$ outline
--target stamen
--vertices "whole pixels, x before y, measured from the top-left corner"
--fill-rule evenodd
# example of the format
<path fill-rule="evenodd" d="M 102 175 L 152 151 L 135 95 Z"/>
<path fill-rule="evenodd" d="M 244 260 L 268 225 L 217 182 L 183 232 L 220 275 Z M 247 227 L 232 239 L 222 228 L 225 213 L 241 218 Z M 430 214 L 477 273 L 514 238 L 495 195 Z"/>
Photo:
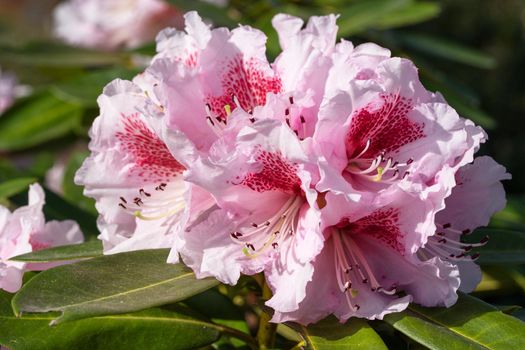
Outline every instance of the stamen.
<path fill-rule="evenodd" d="M 304 202 L 301 196 L 291 196 L 279 210 L 271 217 L 261 223 L 252 222 L 247 229 L 240 233 L 235 234 L 235 238 L 231 235 L 232 239 L 239 244 L 249 245 L 253 247 L 252 252 L 242 250 L 249 258 L 254 258 L 261 254 L 270 247 L 276 249 L 280 246 L 282 241 L 291 235 L 297 230 L 298 220 L 297 216 Z"/>
<path fill-rule="evenodd" d="M 339 229 L 333 229 L 332 236 L 334 247 L 334 262 L 336 270 L 336 278 L 340 291 L 345 294 L 346 299 L 352 313 L 359 310 L 359 306 L 354 300 L 357 296 L 357 290 L 352 288 L 352 279 L 358 279 L 364 284 L 370 284 L 370 289 L 375 292 L 382 293 L 388 295 L 392 295 L 396 293 L 395 286 L 389 290 L 385 289 L 377 280 L 364 254 L 351 236 L 352 232 L 344 232 Z"/>

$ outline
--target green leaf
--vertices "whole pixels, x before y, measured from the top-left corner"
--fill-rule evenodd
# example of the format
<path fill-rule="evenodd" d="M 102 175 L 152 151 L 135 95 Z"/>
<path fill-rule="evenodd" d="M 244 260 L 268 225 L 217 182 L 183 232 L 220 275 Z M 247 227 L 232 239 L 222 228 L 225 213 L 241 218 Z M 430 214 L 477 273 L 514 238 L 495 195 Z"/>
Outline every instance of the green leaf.
<path fill-rule="evenodd" d="M 500 264 L 525 264 L 525 233 L 523 232 L 513 231 L 501 229 L 489 228 L 483 228 L 477 230 L 473 233 L 465 237 L 466 241 L 472 243 L 478 242 L 488 235 L 490 238 L 486 245 L 478 249 L 480 256 L 478 260 L 479 264 L 489 264 L 493 265 Z"/>
<path fill-rule="evenodd" d="M 388 349 L 380 337 L 364 320 L 356 318 L 352 318 L 343 325 L 338 320 L 333 317 L 329 317 L 313 325 L 306 327 L 300 325 L 300 332 L 304 338 L 303 346 L 307 349 L 311 350 L 360 349 Z"/>
<path fill-rule="evenodd" d="M 0 57 L 0 64 L 8 65 L 12 64 L 30 66 L 41 66 L 62 68 L 71 67 L 87 67 L 104 66 L 118 64 L 126 64 L 130 62 L 130 53 L 106 52 L 96 51 L 67 46 L 59 44 L 47 42 L 39 42 L 21 48 L 7 47 L 0 48 L 2 54 Z"/>
<path fill-rule="evenodd" d="M 384 320 L 405 335 L 430 349 L 440 350 L 469 349 L 525 349 L 525 324 L 516 318 L 503 313 L 496 308 L 478 299 L 467 295 L 461 294 L 457 303 L 450 308 L 425 308 L 413 305 L 406 311 L 399 313 L 387 315 Z"/>
<path fill-rule="evenodd" d="M 35 183 L 38 179 L 31 177 L 25 177 L 23 178 L 18 178 L 6 181 L 0 184 L 0 198 L 8 198 L 14 195 L 24 191 L 28 188 L 29 185 Z"/>
<path fill-rule="evenodd" d="M 168 249 L 158 249 L 129 252 L 90 259 L 44 271 L 23 286 L 13 299 L 13 308 L 17 313 L 28 312 L 62 311 L 62 315 L 56 319 L 56 323 L 110 313 L 124 313 L 180 301 L 219 284 L 215 279 L 203 279 L 197 280 L 191 270 L 181 264 L 167 264 Z"/>
<path fill-rule="evenodd" d="M 25 149 L 65 135 L 80 125 L 82 114 L 82 109 L 78 105 L 65 102 L 48 93 L 43 93 L 23 100 L 7 111 L 0 119 L 0 151 L 9 151 Z"/>
<path fill-rule="evenodd" d="M 102 92 L 102 90 L 108 83 L 117 78 L 126 79 L 132 79 L 140 70 L 132 70 L 121 68 L 110 68 L 86 73 L 67 81 L 55 84 L 52 89 L 56 96 L 66 101 L 79 104 L 90 107 L 97 107 L 97 98 Z"/>
<path fill-rule="evenodd" d="M 344 37 L 355 34 L 374 27 L 379 26 L 386 16 L 395 11 L 400 10 L 407 6 L 411 2 L 407 0 L 371 0 L 369 1 L 361 1 L 341 8 L 339 12 L 341 16 L 338 22 L 339 29 L 338 34 L 339 36 Z"/>
<path fill-rule="evenodd" d="M 375 27 L 382 30 L 415 24 L 429 20 L 439 15 L 441 9 L 439 4 L 434 2 L 415 2 L 405 7 L 392 11 L 385 16 L 379 19 L 376 24 Z"/>
<path fill-rule="evenodd" d="M 46 262 L 61 261 L 74 260 L 98 257 L 103 255 L 102 245 L 101 241 L 95 240 L 79 244 L 54 247 L 33 252 L 13 257 L 9 260 L 27 262 Z"/>
<path fill-rule="evenodd" d="M 446 59 L 483 69 L 491 69 L 496 66 L 496 62 L 494 58 L 486 54 L 463 45 L 440 38 L 435 37 L 422 34 L 404 33 L 397 33 L 396 36 L 405 47 L 429 54 L 435 57 Z"/>
<path fill-rule="evenodd" d="M 54 349 L 58 350 L 81 349 L 91 350 L 102 349 L 169 349 L 195 349 L 215 342 L 220 336 L 223 327 L 190 316 L 189 312 L 182 308 L 174 310 L 151 309 L 140 312 L 91 318 L 66 323 L 49 327 L 56 314 L 25 314 L 19 317 L 14 316 L 10 307 L 10 295 L 0 290 L 0 344 L 14 350 L 41 350 Z"/>

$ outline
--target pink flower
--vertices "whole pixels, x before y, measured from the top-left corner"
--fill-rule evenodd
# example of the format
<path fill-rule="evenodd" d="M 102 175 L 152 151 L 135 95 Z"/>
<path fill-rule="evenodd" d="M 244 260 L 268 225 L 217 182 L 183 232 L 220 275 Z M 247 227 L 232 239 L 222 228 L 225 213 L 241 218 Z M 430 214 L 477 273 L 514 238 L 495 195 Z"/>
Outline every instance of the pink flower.
<path fill-rule="evenodd" d="M 57 6 L 54 13 L 54 31 L 56 36 L 70 44 L 91 48 L 109 50 L 117 49 L 121 47 L 130 48 L 137 47 L 153 39 L 159 30 L 168 26 L 181 26 L 181 15 L 177 9 L 162 0 L 114 0 L 110 1 L 98 0 L 69 0 Z"/>
<path fill-rule="evenodd" d="M 241 26 L 231 31 L 225 28 L 211 30 L 194 11 L 185 14 L 185 33 L 172 29 L 167 29 L 158 34 L 157 41 L 158 53 L 144 76 L 136 78 L 150 85 L 152 98 L 156 98 L 163 107 L 168 127 L 175 132 L 182 132 L 191 145 L 190 153 L 206 152 L 219 137 L 227 121 L 229 113 L 239 107 L 246 111 L 251 111 L 257 106 L 265 105 L 267 93 L 279 93 L 281 89 L 281 82 L 270 67 L 265 55 L 265 46 L 266 38 L 262 32 L 246 26 Z M 181 152 L 180 147 L 173 147 L 172 152 Z M 191 162 L 191 158 L 181 157 L 183 160 Z"/>
<path fill-rule="evenodd" d="M 305 152 L 299 140 L 286 124 L 260 116 L 257 107 L 251 115 L 238 108 L 228 117 L 230 121 L 221 139 L 212 145 L 208 157 L 200 157 L 189 167 L 186 180 L 196 185 L 196 206 L 190 201 L 189 217 L 176 241 L 175 248 L 168 261 L 177 261 L 177 251 L 181 254 L 183 261 L 194 270 L 198 277 L 214 276 L 224 283 L 235 284 L 242 273 L 250 275 L 266 270 L 267 279 L 274 290 L 272 303 L 293 309 L 304 297 L 304 289 L 313 272 L 311 261 L 321 249 L 323 239 L 319 226 L 319 214 L 316 202 L 316 193 L 311 187 L 312 179 L 316 177 L 315 166 Z M 249 124 L 235 130 L 236 122 Z M 295 288 L 287 287 L 292 281 Z M 255 118 L 253 124 L 248 120 Z"/>
<path fill-rule="evenodd" d="M 456 173 L 457 185 L 445 202 L 445 208 L 436 215 L 437 230 L 435 235 L 429 237 L 427 244 L 417 253 L 424 259 L 429 259 L 436 256 L 458 266 L 461 279 L 461 285 L 460 289 L 464 292 L 470 292 L 481 282 L 481 272 L 479 268 L 474 262 L 480 253 L 470 254 L 472 249 L 484 245 L 488 237 L 479 243 L 473 244 L 461 242 L 461 237 L 470 233 L 476 228 L 488 225 L 491 216 L 505 207 L 505 191 L 500 181 L 510 179 L 511 175 L 507 173 L 505 168 L 497 163 L 491 157 L 483 156 L 475 159 L 473 163 L 464 166 Z"/>
<path fill-rule="evenodd" d="M 0 288 L 12 293 L 16 292 L 21 287 L 23 273 L 27 270 L 41 270 L 56 266 L 56 264 L 28 264 L 20 262 L 10 261 L 9 259 L 15 256 L 46 248 L 83 242 L 83 236 L 77 224 L 73 221 L 51 221 L 46 223 L 42 210 L 45 200 L 43 191 L 39 184 L 30 185 L 29 194 L 29 205 L 18 208 L 12 214 L 7 208 L 0 206 Z"/>
<path fill-rule="evenodd" d="M 5 111 L 13 104 L 15 99 L 20 95 L 20 88 L 18 85 L 18 80 L 14 74 L 9 72 L 3 72 L 0 68 L 0 115 Z"/>
<path fill-rule="evenodd" d="M 321 181 L 315 186 L 319 192 L 326 192 L 327 205 L 325 219 L 327 225 L 335 225 L 340 221 L 347 205 L 353 206 L 352 202 L 359 202 L 359 210 L 364 212 L 389 203 L 399 190 L 415 193 L 424 200 L 429 211 L 426 219 L 426 223 L 433 223 L 435 213 L 444 208 L 444 200 L 449 194 L 455 184 L 454 173 L 461 166 L 472 161 L 473 155 L 485 137 L 483 130 L 462 118 L 438 95 L 426 91 L 419 81 L 416 68 L 410 61 L 397 58 L 387 58 L 377 54 L 377 48 L 368 45 L 365 49 L 346 47 L 346 64 L 341 64 L 340 52 L 334 54 L 333 83 L 338 86 L 328 93 L 321 107 L 314 137 L 314 144 L 320 156 Z M 414 253 L 435 230 L 430 229 L 413 239 L 413 244 L 406 248 Z M 369 63 L 363 56 L 371 56 Z"/>
<path fill-rule="evenodd" d="M 172 238 L 185 207 L 184 195 L 186 188 L 181 175 L 184 168 L 172 155 L 161 137 L 162 123 L 160 119 L 143 115 L 138 109 L 147 102 L 147 95 L 136 85 L 128 81 L 116 80 L 107 86 L 98 100 L 100 108 L 100 115 L 95 121 L 90 132 L 91 140 L 89 147 L 92 153 L 76 174 L 75 182 L 85 187 L 85 195 L 96 199 L 96 206 L 100 214 L 98 225 L 101 232 L 99 238 L 103 241 L 105 252 L 110 253 L 140 249 L 171 247 Z"/>
<path fill-rule="evenodd" d="M 422 260 L 407 247 L 412 245 L 413 237 L 429 229 L 422 225 L 428 212 L 424 202 L 416 196 L 399 191 L 391 203 L 377 209 L 365 216 L 356 215 L 353 209 L 348 207 L 346 217 L 338 224 L 325 229 L 326 244 L 314 261 L 314 274 L 306 289 L 306 296 L 297 309 L 288 311 L 275 306 L 274 322 L 295 321 L 304 324 L 313 323 L 332 313 L 343 322 L 352 317 L 359 317 L 371 319 L 382 319 L 386 314 L 401 311 L 407 307 L 409 302 L 413 301 L 426 306 L 451 306 L 457 299 L 456 292 L 460 284 L 459 271 L 455 265 L 437 258 Z"/>

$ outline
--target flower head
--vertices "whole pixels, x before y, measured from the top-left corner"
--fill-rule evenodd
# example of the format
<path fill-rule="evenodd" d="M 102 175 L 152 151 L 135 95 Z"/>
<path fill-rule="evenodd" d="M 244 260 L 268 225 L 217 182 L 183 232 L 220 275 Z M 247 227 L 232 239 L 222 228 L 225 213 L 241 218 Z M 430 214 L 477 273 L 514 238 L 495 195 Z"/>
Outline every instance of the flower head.
<path fill-rule="evenodd" d="M 470 166 L 479 145 L 485 141 L 485 131 L 459 116 L 439 94 L 427 91 L 419 80 L 417 69 L 409 60 L 390 57 L 390 51 L 370 43 L 355 47 L 348 41 L 336 42 L 336 16 L 312 17 L 303 29 L 302 19 L 278 14 L 273 20 L 283 51 L 272 65 L 266 60 L 264 33 L 250 27 L 210 29 L 194 11 L 185 15 L 185 32 L 167 28 L 157 36 L 157 54 L 146 71 L 131 82 L 115 81 L 107 87 L 99 100 L 101 115 L 94 123 L 90 148 L 93 152 L 77 175 L 77 182 L 86 186 L 85 194 L 95 198 L 101 215 L 99 222 L 107 251 L 172 246 L 168 262 L 184 261 L 199 278 L 212 276 L 227 284 L 236 284 L 241 274 L 253 275 L 262 271 L 274 295 L 266 304 L 275 310 L 274 322 L 293 320 L 307 325 L 333 313 L 343 322 L 350 317 L 381 318 L 388 313 L 403 310 L 411 300 L 426 306 L 451 305 L 457 300 L 457 288 L 469 289 L 472 284 L 463 265 L 465 245 L 459 241 L 458 232 L 485 224 L 504 201 L 500 181 L 507 176 L 501 168 L 482 157 Z M 474 210 L 464 206 L 474 193 L 499 196 L 497 201 Z M 491 169 L 484 177 L 473 176 L 480 167 Z"/>
<path fill-rule="evenodd" d="M 51 247 L 79 243 L 83 242 L 83 236 L 77 223 L 69 220 L 63 221 L 50 221 L 46 223 L 42 210 L 45 201 L 43 189 L 37 184 L 32 184 L 29 190 L 29 202 L 27 206 L 20 207 L 11 213 L 7 208 L 0 206 L 0 288 L 10 292 L 15 292 L 22 286 L 22 277 L 25 270 L 42 270 L 57 265 L 55 264 L 28 264 L 20 262 L 10 261 L 9 259 L 15 256 Z"/>

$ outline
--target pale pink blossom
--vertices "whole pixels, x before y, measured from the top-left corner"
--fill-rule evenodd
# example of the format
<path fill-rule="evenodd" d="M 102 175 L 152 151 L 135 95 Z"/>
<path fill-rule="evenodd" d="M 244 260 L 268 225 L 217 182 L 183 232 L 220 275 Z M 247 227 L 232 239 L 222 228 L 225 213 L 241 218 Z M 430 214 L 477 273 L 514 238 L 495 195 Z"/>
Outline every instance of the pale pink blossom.
<path fill-rule="evenodd" d="M 183 161 L 191 162 L 191 155 L 201 152 L 206 152 L 221 135 L 228 118 L 228 114 L 238 107 L 250 112 L 257 106 L 265 105 L 267 93 L 279 93 L 281 89 L 281 82 L 270 67 L 265 55 L 266 36 L 260 31 L 247 26 L 241 26 L 230 31 L 226 28 L 210 29 L 195 12 L 190 12 L 185 15 L 185 33 L 169 28 L 158 34 L 157 41 L 157 55 L 153 58 L 153 62 L 143 75 L 136 78 L 136 82 L 143 86 L 150 85 L 150 96 L 162 106 L 168 127 L 174 132 L 181 132 L 190 144 L 183 146 L 170 147 L 174 153 L 186 152 Z"/>
<path fill-rule="evenodd" d="M 96 200 L 96 207 L 100 214 L 98 224 L 101 233 L 99 237 L 103 242 L 105 253 L 113 253 L 139 249 L 171 247 L 172 238 L 185 207 L 184 195 L 187 188 L 181 176 L 184 168 L 171 154 L 162 138 L 162 121 L 158 118 L 144 115 L 139 109 L 146 104 L 148 97 L 138 86 L 128 81 L 116 80 L 106 86 L 98 101 L 100 108 L 100 115 L 94 122 L 90 132 L 91 141 L 89 147 L 92 153 L 84 162 L 75 177 L 75 183 L 85 187 L 84 194 Z"/>
<path fill-rule="evenodd" d="M 435 256 L 458 266 L 461 279 L 461 285 L 460 289 L 464 292 L 470 292 L 481 282 L 481 272 L 478 266 L 474 262 L 482 251 L 473 253 L 472 249 L 485 245 L 488 236 L 478 243 L 463 243 L 461 237 L 467 235 L 478 227 L 487 226 L 492 215 L 504 208 L 506 203 L 504 189 L 501 181 L 510 179 L 511 175 L 507 173 L 505 168 L 497 163 L 491 157 L 483 156 L 475 159 L 473 163 L 461 167 L 456 174 L 457 185 L 445 202 L 445 208 L 436 215 L 437 230 L 435 235 L 429 237 L 427 244 L 417 252 L 424 259 L 429 259 Z"/>
<path fill-rule="evenodd" d="M 121 48 L 134 48 L 154 39 L 158 31 L 169 26 L 181 26 L 181 13 L 174 7 L 162 0 L 69 0 L 58 5 L 54 12 L 54 31 L 56 36 L 70 44 L 90 48 L 109 50 Z"/>
<path fill-rule="evenodd" d="M 305 152 L 298 138 L 286 125 L 275 120 L 259 117 L 260 110 L 256 108 L 252 115 L 238 108 L 228 116 L 230 121 L 221 139 L 212 145 L 208 157 L 199 157 L 188 169 L 186 180 L 198 186 L 195 194 L 201 201 L 190 202 L 190 213 L 169 260 L 177 262 L 179 252 L 184 262 L 193 269 L 198 277 L 214 276 L 224 283 L 235 284 L 242 273 L 250 275 L 264 271 L 274 293 L 270 303 L 287 308 L 297 308 L 305 293 L 305 287 L 313 272 L 311 261 L 322 247 L 323 238 L 319 226 L 319 213 L 316 202 L 316 193 L 312 188 L 312 180 L 316 178 L 315 165 Z M 293 281 L 294 288 L 285 286 Z M 237 123 L 246 125 L 236 128 Z M 208 206 L 198 205 L 209 202 Z"/>
<path fill-rule="evenodd" d="M 83 239 L 82 233 L 77 223 L 71 220 L 61 221 L 50 221 L 46 223 L 42 209 L 45 202 L 44 192 L 39 184 L 30 185 L 28 205 L 19 208 L 11 213 L 7 208 L 0 206 L 0 288 L 12 293 L 17 291 L 21 287 L 23 273 L 27 270 L 43 270 L 56 265 L 52 263 L 48 264 L 29 264 L 8 260 L 15 256 L 47 248 L 64 245 L 81 243 Z"/>

